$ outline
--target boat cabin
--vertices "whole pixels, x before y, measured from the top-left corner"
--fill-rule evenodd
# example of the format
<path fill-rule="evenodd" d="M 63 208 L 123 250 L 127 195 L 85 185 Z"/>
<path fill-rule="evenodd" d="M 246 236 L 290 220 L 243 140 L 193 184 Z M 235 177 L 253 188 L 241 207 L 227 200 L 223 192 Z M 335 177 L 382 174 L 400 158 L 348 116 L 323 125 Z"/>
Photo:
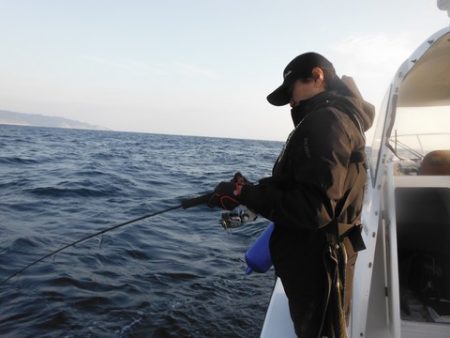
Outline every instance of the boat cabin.
<path fill-rule="evenodd" d="M 445 28 L 427 39 L 402 65 L 395 76 L 386 96 L 385 102 L 380 113 L 370 156 L 370 183 L 367 196 L 365 218 L 366 241 L 370 243 L 370 249 L 358 260 L 355 281 L 359 286 L 355 287 L 352 329 L 352 337 L 450 337 L 450 28 Z"/>

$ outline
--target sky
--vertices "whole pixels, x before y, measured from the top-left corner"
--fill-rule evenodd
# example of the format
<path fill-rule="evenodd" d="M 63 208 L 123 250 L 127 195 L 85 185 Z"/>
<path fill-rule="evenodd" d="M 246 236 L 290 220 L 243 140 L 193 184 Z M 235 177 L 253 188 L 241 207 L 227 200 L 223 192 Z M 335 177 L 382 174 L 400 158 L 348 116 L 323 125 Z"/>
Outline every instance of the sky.
<path fill-rule="evenodd" d="M 324 0 L 320 1 L 262 0 L 163 0 L 122 0 L 0 0 L 0 109 L 68 118 L 104 127 L 111 130 L 284 141 L 292 128 L 289 106 L 273 107 L 266 100 L 266 96 L 282 83 L 282 71 L 288 62 L 301 53 L 313 51 L 323 54 L 334 64 L 338 74 L 352 76 L 366 100 L 379 107 L 387 88 L 400 64 L 428 37 L 450 23 L 447 13 L 437 9 L 436 0 Z"/>

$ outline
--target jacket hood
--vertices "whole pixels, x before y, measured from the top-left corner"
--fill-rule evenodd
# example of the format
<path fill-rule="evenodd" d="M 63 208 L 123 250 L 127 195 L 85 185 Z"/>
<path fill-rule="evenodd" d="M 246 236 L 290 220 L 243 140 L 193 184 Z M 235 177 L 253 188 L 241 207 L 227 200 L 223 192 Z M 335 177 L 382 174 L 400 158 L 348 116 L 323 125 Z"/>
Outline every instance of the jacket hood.
<path fill-rule="evenodd" d="M 325 105 L 329 105 L 349 111 L 354 114 L 362 124 L 364 131 L 367 131 L 372 125 L 374 120 L 375 110 L 374 106 L 363 99 L 355 83 L 352 78 L 344 76 L 342 80 L 346 86 L 347 91 L 343 93 L 335 91 L 325 91 L 307 100 L 302 101 L 295 107 L 291 111 L 291 115 L 295 126 L 309 113 Z"/>
<path fill-rule="evenodd" d="M 364 100 L 356 84 L 352 78 L 347 76 L 343 76 L 341 80 L 347 87 L 353 95 L 345 97 L 356 107 L 355 112 L 361 120 L 363 124 L 364 131 L 367 131 L 373 124 L 375 113 L 375 107 L 370 103 Z"/>

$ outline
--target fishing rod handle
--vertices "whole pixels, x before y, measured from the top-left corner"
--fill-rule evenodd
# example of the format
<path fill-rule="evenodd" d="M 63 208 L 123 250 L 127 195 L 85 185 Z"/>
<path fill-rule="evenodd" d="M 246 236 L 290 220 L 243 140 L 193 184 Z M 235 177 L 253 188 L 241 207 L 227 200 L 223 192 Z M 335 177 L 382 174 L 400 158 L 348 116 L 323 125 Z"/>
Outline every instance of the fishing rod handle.
<path fill-rule="evenodd" d="M 181 204 L 183 208 L 184 209 L 203 204 L 207 204 L 211 198 L 213 194 L 213 192 L 209 192 L 205 194 L 195 198 L 182 200 Z"/>

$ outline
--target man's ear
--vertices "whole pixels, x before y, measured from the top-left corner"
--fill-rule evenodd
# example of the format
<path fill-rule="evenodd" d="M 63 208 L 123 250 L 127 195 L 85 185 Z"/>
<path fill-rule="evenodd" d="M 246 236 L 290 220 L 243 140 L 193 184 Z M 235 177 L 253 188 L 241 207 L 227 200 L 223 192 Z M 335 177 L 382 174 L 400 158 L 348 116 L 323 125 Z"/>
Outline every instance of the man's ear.
<path fill-rule="evenodd" d="M 319 67 L 314 67 L 312 70 L 312 77 L 316 82 L 319 81 L 321 85 L 324 81 L 324 74 L 323 70 Z"/>

